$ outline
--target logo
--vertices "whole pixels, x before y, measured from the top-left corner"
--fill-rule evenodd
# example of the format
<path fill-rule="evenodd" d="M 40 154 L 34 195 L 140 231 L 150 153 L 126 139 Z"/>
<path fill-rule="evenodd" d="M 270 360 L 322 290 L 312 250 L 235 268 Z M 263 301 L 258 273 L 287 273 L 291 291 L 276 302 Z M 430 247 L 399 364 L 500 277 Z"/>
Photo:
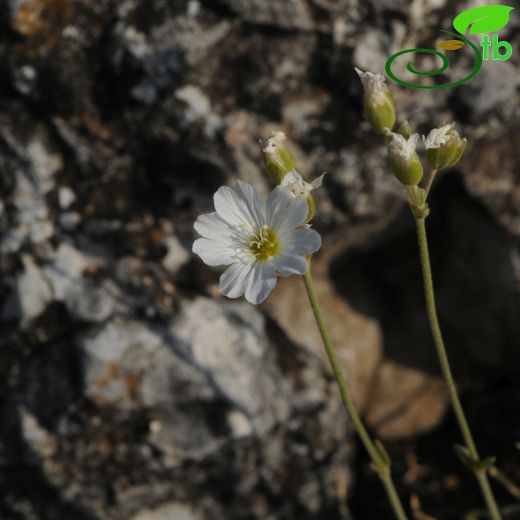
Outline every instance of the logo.
<path fill-rule="evenodd" d="M 388 76 L 397 83 L 404 86 L 419 89 L 444 89 L 459 86 L 471 80 L 480 70 L 484 61 L 504 61 L 510 59 L 512 55 L 512 45 L 506 41 L 500 41 L 498 34 L 489 35 L 506 26 L 509 21 L 510 13 L 515 8 L 505 5 L 493 5 L 475 8 L 465 11 L 456 16 L 452 23 L 456 32 L 442 30 L 453 38 L 439 42 L 436 46 L 445 53 L 435 49 L 423 48 L 408 49 L 395 53 L 387 60 L 385 69 Z M 419 77 L 436 76 L 448 69 L 450 63 L 446 52 L 457 51 L 465 47 L 470 48 L 474 54 L 475 62 L 473 69 L 465 78 L 448 84 L 425 85 L 399 79 L 393 71 L 392 66 L 395 60 L 406 54 L 421 53 L 433 55 L 441 59 L 442 63 L 437 69 L 430 71 L 419 71 L 409 61 L 406 68 L 409 72 Z M 480 44 L 481 49 L 466 37 L 468 30 L 470 35 L 483 35 Z"/>

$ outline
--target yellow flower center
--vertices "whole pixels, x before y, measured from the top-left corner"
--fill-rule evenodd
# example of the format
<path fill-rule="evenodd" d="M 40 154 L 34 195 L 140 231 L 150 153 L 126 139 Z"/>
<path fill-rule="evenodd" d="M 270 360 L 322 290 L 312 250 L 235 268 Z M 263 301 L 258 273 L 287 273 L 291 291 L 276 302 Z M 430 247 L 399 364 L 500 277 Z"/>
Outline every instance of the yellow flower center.
<path fill-rule="evenodd" d="M 273 230 L 269 229 L 267 225 L 264 225 L 258 232 L 251 237 L 249 244 L 250 250 L 257 260 L 261 261 L 265 261 L 273 257 L 280 250 L 280 241 Z"/>

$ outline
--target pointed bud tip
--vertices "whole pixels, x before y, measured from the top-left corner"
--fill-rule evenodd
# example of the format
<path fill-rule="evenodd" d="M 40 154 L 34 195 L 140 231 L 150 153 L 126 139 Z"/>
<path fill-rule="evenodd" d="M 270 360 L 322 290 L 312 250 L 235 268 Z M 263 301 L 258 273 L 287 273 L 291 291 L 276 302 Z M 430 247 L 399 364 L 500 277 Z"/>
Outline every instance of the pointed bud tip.
<path fill-rule="evenodd" d="M 374 74 L 370 72 L 365 72 L 355 67 L 355 70 L 360 78 L 364 88 L 365 93 L 364 98 L 364 110 L 365 116 L 373 128 L 379 133 L 384 133 L 387 129 L 392 130 L 394 126 L 396 118 L 396 109 L 392 94 L 385 82 L 385 77 L 379 73 Z"/>
<path fill-rule="evenodd" d="M 414 133 L 410 123 L 406 120 L 401 123 L 397 129 L 397 133 L 401 135 L 406 139 L 410 138 Z"/>
<path fill-rule="evenodd" d="M 280 131 L 275 131 L 262 144 L 262 153 L 266 170 L 268 175 L 275 184 L 279 184 L 288 172 L 296 171 L 296 164 L 292 155 L 284 143 L 287 139 L 285 134 Z"/>

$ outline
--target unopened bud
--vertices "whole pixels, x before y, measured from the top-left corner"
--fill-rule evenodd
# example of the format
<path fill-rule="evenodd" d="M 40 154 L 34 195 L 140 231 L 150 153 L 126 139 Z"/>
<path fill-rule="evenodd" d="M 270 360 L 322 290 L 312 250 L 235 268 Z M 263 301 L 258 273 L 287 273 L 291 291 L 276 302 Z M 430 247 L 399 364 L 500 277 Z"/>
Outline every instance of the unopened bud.
<path fill-rule="evenodd" d="M 406 120 L 399 125 L 397 132 L 401 135 L 406 139 L 410 138 L 413 134 L 414 133 L 410 123 Z"/>
<path fill-rule="evenodd" d="M 263 142 L 262 148 L 263 158 L 267 173 L 271 179 L 276 184 L 280 184 L 285 175 L 290 172 L 296 170 L 295 160 L 290 152 L 284 144 L 286 137 L 283 132 L 277 131 L 279 132 L 273 132 L 271 136 Z"/>
<path fill-rule="evenodd" d="M 365 91 L 364 100 L 364 108 L 365 116 L 375 130 L 380 133 L 385 133 L 385 131 L 392 130 L 396 119 L 396 110 L 394 101 L 391 92 L 385 83 L 385 79 L 381 73 L 373 74 L 369 72 L 364 72 L 356 68 L 356 70 L 362 82 Z"/>
<path fill-rule="evenodd" d="M 423 137 L 426 149 L 426 157 L 430 166 L 435 169 L 442 169 L 455 166 L 459 161 L 463 155 L 467 145 L 467 139 L 461 139 L 459 134 L 454 128 L 454 123 L 431 130 L 427 137 Z"/>
<path fill-rule="evenodd" d="M 419 134 L 414 134 L 407 139 L 399 134 L 391 132 L 386 132 L 389 139 L 388 144 L 388 152 L 390 165 L 397 179 L 405 186 L 416 186 L 420 181 L 423 175 L 423 168 L 419 157 L 415 151 L 419 137 Z"/>

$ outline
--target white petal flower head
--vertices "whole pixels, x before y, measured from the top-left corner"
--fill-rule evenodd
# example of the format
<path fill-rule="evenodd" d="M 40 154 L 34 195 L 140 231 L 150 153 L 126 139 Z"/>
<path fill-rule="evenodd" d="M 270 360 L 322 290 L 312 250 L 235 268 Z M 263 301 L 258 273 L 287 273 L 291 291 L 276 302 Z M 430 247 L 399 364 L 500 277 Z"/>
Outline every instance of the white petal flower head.
<path fill-rule="evenodd" d="M 245 294 L 246 300 L 255 305 L 263 302 L 275 286 L 277 281 L 277 276 L 288 276 L 292 274 L 304 274 L 307 268 L 305 256 L 315 252 L 321 247 L 321 236 L 304 224 L 307 216 L 308 208 L 306 201 L 302 198 L 294 198 L 286 187 L 280 186 L 276 187 L 266 200 L 262 199 L 254 187 L 238 180 L 236 190 L 222 186 L 214 195 L 215 212 L 200 216 L 195 223 L 195 229 L 203 237 L 194 241 L 193 250 L 208 266 L 229 266 L 220 278 L 220 292 L 229 298 L 238 298 Z"/>
<path fill-rule="evenodd" d="M 386 134 L 389 139 L 388 148 L 391 153 L 399 155 L 405 159 L 409 159 L 416 153 L 416 149 L 419 138 L 419 134 L 413 134 L 407 139 L 400 134 L 394 132 L 388 131 Z"/>
<path fill-rule="evenodd" d="M 400 134 L 389 131 L 387 131 L 386 135 L 388 139 L 388 152 L 389 162 L 394 174 L 401 183 L 406 186 L 414 186 L 418 184 L 423 175 L 423 169 L 422 164 L 416 152 L 416 148 L 419 138 L 419 134 L 413 134 L 407 139 Z"/>
<path fill-rule="evenodd" d="M 385 77 L 380 73 L 374 74 L 370 72 L 365 72 L 355 67 L 355 70 L 360 78 L 366 93 L 367 92 L 371 95 L 386 95 L 387 88 L 385 82 Z"/>
<path fill-rule="evenodd" d="M 325 173 L 324 173 L 310 183 L 304 181 L 301 175 L 297 171 L 293 171 L 286 174 L 282 180 L 281 185 L 288 188 L 292 196 L 295 197 L 307 198 L 311 191 L 320 187 L 321 187 Z"/>
<path fill-rule="evenodd" d="M 435 128 L 430 131 L 427 137 L 423 136 L 424 143 L 426 149 L 431 149 L 438 148 L 446 144 L 452 135 L 452 132 L 455 126 L 455 123 L 451 123 L 443 126 L 439 128 Z"/>

